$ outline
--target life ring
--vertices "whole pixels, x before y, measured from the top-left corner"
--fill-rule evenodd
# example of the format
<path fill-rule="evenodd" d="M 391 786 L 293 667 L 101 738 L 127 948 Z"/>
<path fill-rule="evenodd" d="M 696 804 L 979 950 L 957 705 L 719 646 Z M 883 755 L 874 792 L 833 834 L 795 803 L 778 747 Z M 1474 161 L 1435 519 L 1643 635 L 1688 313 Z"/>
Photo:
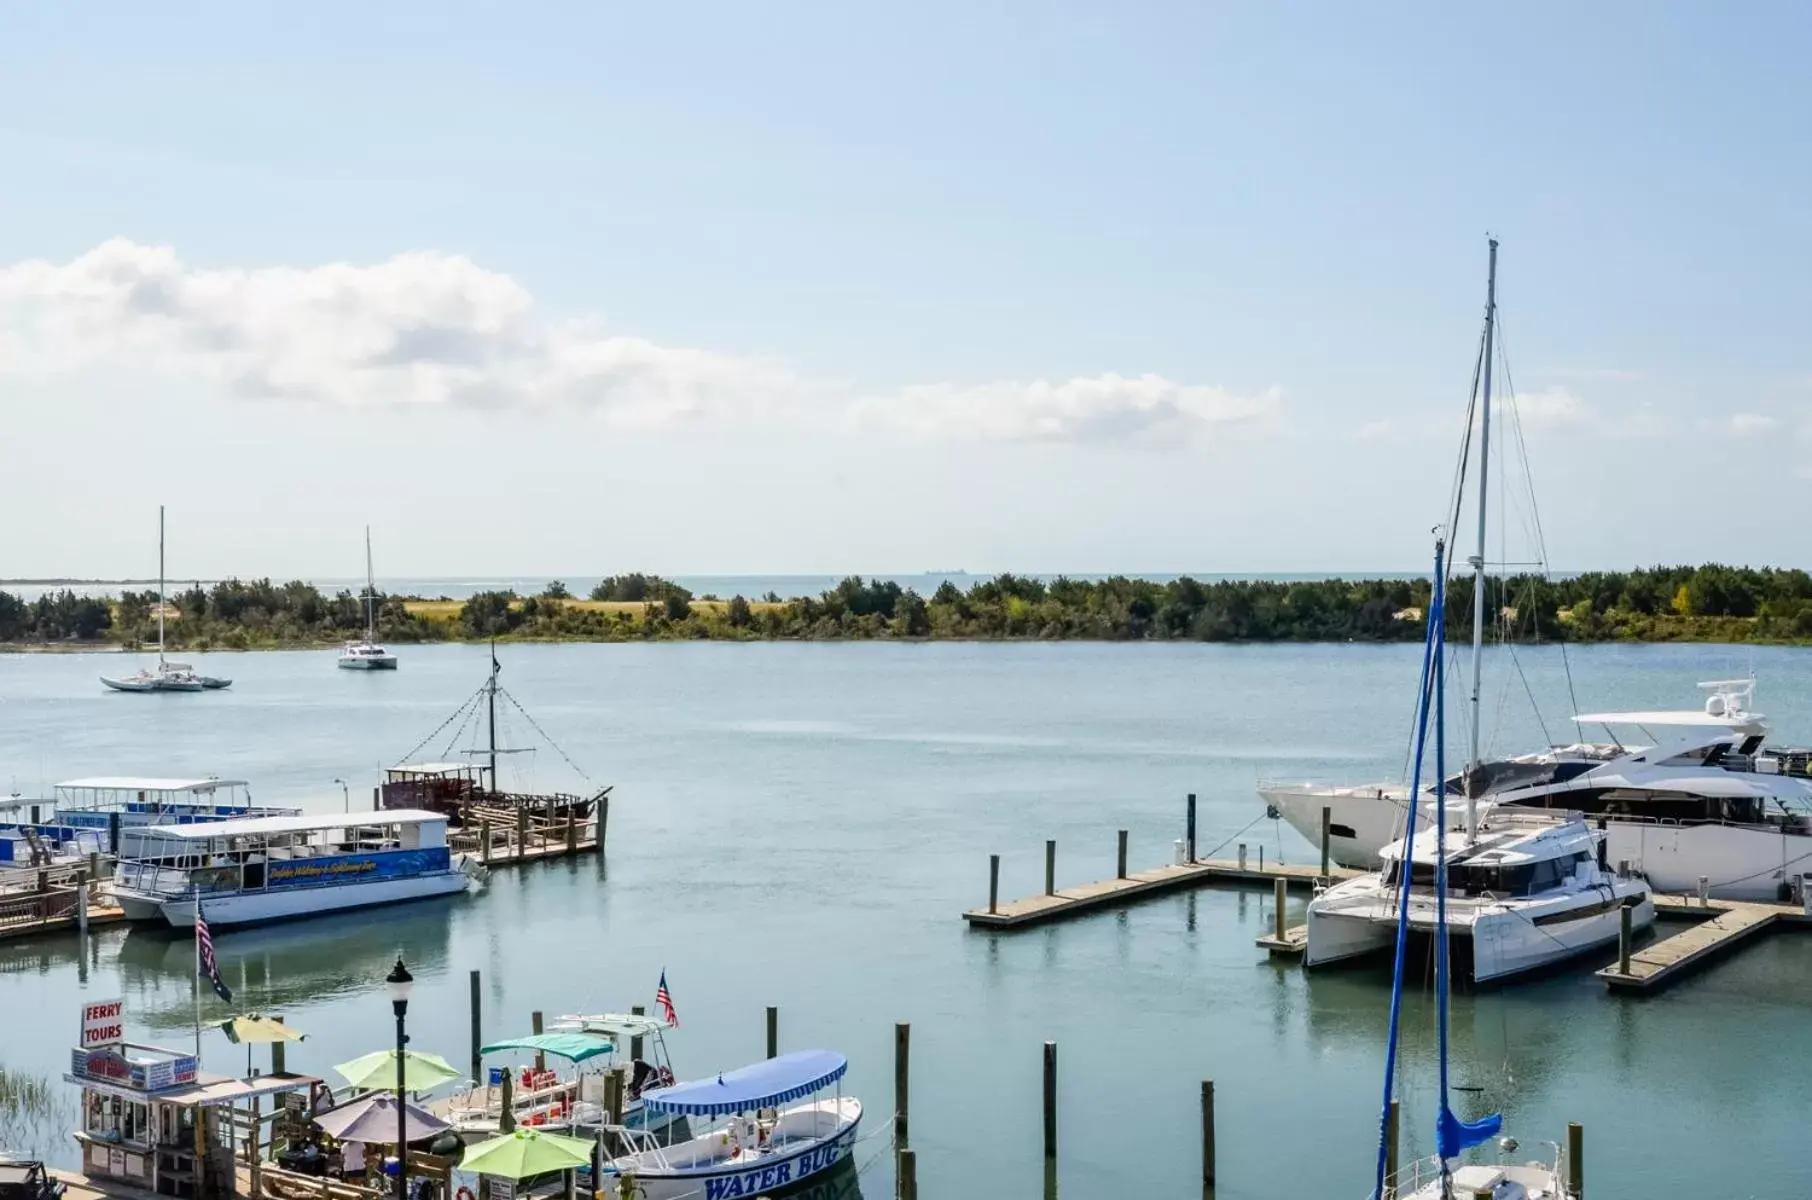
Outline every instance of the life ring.
<path fill-rule="evenodd" d="M 476 1200 L 473 1191 L 468 1187 L 463 1185 L 456 1191 L 456 1200 Z"/>

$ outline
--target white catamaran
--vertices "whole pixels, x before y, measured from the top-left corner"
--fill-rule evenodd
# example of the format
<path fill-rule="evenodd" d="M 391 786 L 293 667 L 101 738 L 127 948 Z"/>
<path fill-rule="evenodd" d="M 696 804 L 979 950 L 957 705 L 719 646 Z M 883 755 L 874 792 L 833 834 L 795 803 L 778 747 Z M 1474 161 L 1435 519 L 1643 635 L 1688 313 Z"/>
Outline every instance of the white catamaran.
<path fill-rule="evenodd" d="M 363 641 L 349 641 L 344 644 L 338 659 L 338 668 L 357 670 L 395 670 L 398 664 L 397 656 L 376 642 L 375 610 L 376 596 L 371 552 L 370 529 L 367 525 L 366 531 L 367 565 L 367 582 L 364 594 L 366 619 L 366 633 Z"/>
<path fill-rule="evenodd" d="M 159 506 L 158 653 L 156 668 L 143 669 L 131 675 L 117 678 L 102 676 L 102 682 L 109 688 L 124 692 L 196 692 L 230 687 L 232 680 L 199 674 L 191 665 L 167 660 L 165 656 L 165 597 L 164 506 Z"/>

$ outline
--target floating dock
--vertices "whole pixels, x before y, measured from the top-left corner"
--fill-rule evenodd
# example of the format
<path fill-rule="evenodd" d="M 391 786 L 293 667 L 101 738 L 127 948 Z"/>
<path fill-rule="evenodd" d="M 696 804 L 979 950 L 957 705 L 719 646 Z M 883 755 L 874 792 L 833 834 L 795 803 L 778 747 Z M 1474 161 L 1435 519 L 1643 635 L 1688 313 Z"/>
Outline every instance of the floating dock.
<path fill-rule="evenodd" d="M 1697 921 L 1685 929 L 1624 953 L 1620 949 L 1618 960 L 1595 973 L 1612 990 L 1642 994 L 1656 991 L 1707 962 L 1777 927 L 1812 929 L 1812 913 L 1803 905 L 1656 896 L 1657 915 Z"/>
<path fill-rule="evenodd" d="M 1316 866 L 1272 863 L 1262 867 L 1231 860 L 1202 860 L 1126 874 L 1120 877 L 1052 890 L 1046 894 L 998 903 L 992 907 L 965 911 L 962 918 L 973 926 L 994 929 L 1010 929 L 1050 922 L 1104 907 L 1115 907 L 1174 890 L 1221 884 L 1270 884 L 1280 881 L 1289 887 L 1310 888 L 1321 876 Z M 1335 879 L 1355 873 L 1334 867 Z"/>

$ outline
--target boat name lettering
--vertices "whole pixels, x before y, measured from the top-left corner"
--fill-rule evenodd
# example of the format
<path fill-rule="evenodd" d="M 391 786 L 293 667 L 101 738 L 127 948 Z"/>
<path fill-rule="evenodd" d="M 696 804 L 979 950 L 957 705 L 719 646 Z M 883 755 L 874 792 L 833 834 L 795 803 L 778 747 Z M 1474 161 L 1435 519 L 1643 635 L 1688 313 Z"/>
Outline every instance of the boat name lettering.
<path fill-rule="evenodd" d="M 333 860 L 325 862 L 304 862 L 271 867 L 267 877 L 272 881 L 281 881 L 302 878 L 315 878 L 369 873 L 378 870 L 378 864 L 374 859 L 363 858 L 359 859 Z"/>

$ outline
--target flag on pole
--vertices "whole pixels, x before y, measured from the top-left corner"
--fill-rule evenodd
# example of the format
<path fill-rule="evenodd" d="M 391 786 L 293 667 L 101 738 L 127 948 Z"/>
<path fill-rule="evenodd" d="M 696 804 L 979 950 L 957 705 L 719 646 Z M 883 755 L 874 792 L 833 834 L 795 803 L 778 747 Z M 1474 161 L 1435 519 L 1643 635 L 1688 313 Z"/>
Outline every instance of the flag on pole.
<path fill-rule="evenodd" d="M 656 1004 L 660 1009 L 665 1020 L 670 1026 L 677 1028 L 679 1024 L 676 1011 L 672 1001 L 663 969 L 660 978 L 655 999 Z"/>
<path fill-rule="evenodd" d="M 232 993 L 220 976 L 210 932 L 201 911 L 201 904 L 197 898 L 195 920 L 195 933 L 198 957 L 198 972 L 202 978 L 207 979 L 221 1000 L 230 1003 L 232 999 Z"/>

